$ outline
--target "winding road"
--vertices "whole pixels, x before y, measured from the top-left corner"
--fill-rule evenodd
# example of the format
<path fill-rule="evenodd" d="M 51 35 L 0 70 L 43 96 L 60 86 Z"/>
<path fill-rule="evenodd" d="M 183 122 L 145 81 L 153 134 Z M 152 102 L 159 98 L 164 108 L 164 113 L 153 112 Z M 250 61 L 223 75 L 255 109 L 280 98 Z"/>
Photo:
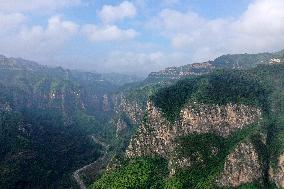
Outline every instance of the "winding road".
<path fill-rule="evenodd" d="M 87 188 L 83 180 L 80 175 L 81 175 L 81 173 L 91 168 L 95 170 L 95 172 L 94 174 L 96 177 L 100 175 L 101 171 L 101 170 L 105 165 L 106 161 L 107 163 L 108 155 L 108 150 L 109 146 L 105 143 L 101 141 L 94 136 L 91 136 L 92 140 L 96 143 L 101 145 L 104 149 L 104 153 L 103 157 L 100 158 L 94 162 L 90 164 L 86 165 L 83 167 L 77 170 L 73 173 L 73 177 L 75 180 L 80 189 L 87 189 Z"/>

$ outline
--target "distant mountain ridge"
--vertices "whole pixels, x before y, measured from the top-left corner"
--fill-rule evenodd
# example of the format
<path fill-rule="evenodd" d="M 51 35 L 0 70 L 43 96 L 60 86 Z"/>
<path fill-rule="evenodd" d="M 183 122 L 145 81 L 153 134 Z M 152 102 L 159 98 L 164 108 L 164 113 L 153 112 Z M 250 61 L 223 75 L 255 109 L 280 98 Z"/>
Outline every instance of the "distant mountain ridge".
<path fill-rule="evenodd" d="M 100 146 L 91 140 L 93 135 L 106 141 L 115 155 L 108 164 L 107 173 L 92 186 L 96 189 L 115 188 L 150 188 L 174 188 L 178 189 L 213 186 L 233 186 L 270 184 L 266 179 L 271 179 L 271 184 L 282 186 L 283 177 L 281 159 L 284 155 L 284 148 L 281 142 L 284 135 L 283 122 L 283 77 L 284 63 L 284 50 L 276 53 L 242 54 L 220 56 L 213 61 L 190 64 L 184 66 L 167 68 L 161 71 L 151 73 L 146 80 L 139 82 L 134 78 L 118 74 L 101 74 L 40 65 L 35 62 L 17 58 L 0 57 L 0 188 L 42 189 L 49 188 L 77 188 L 71 176 L 72 172 L 98 159 L 101 151 Z M 279 124 L 263 116 L 268 107 L 261 103 L 271 99 L 271 112 Z M 86 172 L 81 175 L 86 185 L 92 183 L 94 178 Z M 265 95 L 273 88 L 270 98 Z M 268 128 L 270 124 L 275 127 L 275 131 Z M 226 159 L 226 155 L 233 157 L 232 161 Z M 265 152 L 259 152 L 257 147 L 263 148 Z M 270 174 L 268 163 L 273 168 Z M 120 165 L 123 158 L 128 160 Z M 143 181 L 145 185 L 135 185 Z M 94 167 L 96 173 L 102 172 Z M 205 167 L 198 161 L 205 162 Z M 267 89 L 263 84 L 269 84 Z M 268 122 L 262 124 L 262 119 Z M 276 143 L 277 149 L 272 148 Z M 239 178 L 246 178 L 245 182 Z M 250 168 L 254 170 L 251 175 Z M 159 157 L 153 159 L 153 155 Z"/>
<path fill-rule="evenodd" d="M 193 76 L 205 74 L 210 72 L 216 69 L 246 69 L 253 68 L 260 64 L 278 64 L 284 62 L 284 50 L 274 53 L 269 53 L 247 54 L 233 54 L 223 55 L 219 57 L 214 60 L 201 63 L 197 63 L 189 64 L 178 67 L 170 67 L 160 71 L 150 73 L 146 80 L 147 81 L 155 81 L 160 80 L 177 79 L 184 78 L 189 76 Z"/>
<path fill-rule="evenodd" d="M 33 61 L 27 60 L 20 58 L 9 58 L 3 55 L 0 55 L 0 65 L 1 69 L 14 69 L 31 70 L 37 70 L 46 68 L 46 66 L 41 65 Z"/>
<path fill-rule="evenodd" d="M 284 70 L 283 58 L 284 50 L 276 53 L 245 54 L 225 55 L 208 62 L 191 64 L 179 67 L 173 67 L 157 72 L 151 73 L 145 81 L 127 86 L 117 95 L 118 101 L 116 108 L 117 115 L 114 123 L 116 127 L 116 137 L 124 142 L 121 146 L 121 152 L 110 162 L 105 174 L 92 185 L 91 189 L 120 188 L 145 188 L 182 189 L 227 188 L 246 189 L 268 188 L 275 189 L 284 187 L 283 161 L 284 153 L 283 139 L 284 135 L 283 123 L 284 113 Z"/>

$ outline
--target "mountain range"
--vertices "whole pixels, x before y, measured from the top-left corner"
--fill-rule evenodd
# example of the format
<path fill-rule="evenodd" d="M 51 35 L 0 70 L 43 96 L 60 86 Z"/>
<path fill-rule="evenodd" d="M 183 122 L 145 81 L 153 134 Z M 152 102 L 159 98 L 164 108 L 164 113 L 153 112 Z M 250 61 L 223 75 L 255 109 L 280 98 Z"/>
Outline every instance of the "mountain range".
<path fill-rule="evenodd" d="M 150 73 L 144 81 L 137 77 L 114 74 L 102 74 L 44 66 L 34 62 L 18 58 L 10 58 L 0 56 L 0 183 L 0 188 L 38 189 L 53 188 L 81 188 L 87 186 L 94 189 L 118 188 L 163 188 L 172 189 L 195 188 L 279 188 L 284 187 L 283 161 L 284 151 L 283 141 L 284 135 L 283 123 L 284 97 L 284 51 L 273 53 L 224 55 L 212 61 L 190 64 L 179 67 L 173 67 L 157 72 Z M 81 170 L 78 176 L 83 185 L 78 183 L 78 179 L 74 179 L 75 170 Z M 105 158 L 101 166 L 97 168 L 97 163 L 101 158 Z M 88 164 L 88 169 L 80 169 Z"/>

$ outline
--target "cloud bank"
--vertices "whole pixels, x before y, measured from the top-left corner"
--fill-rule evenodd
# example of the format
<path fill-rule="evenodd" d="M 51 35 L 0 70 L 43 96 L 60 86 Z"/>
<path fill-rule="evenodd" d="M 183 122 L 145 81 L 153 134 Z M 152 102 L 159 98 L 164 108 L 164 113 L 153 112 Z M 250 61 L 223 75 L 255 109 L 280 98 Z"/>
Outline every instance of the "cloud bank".
<path fill-rule="evenodd" d="M 67 7 L 74 6 L 79 4 L 82 2 L 79 0 L 0 0 L 0 11 L 5 12 L 21 12 L 40 11 L 49 11 Z"/>
<path fill-rule="evenodd" d="M 95 25 L 85 25 L 82 30 L 82 31 L 88 38 L 89 39 L 94 42 L 98 42 L 117 41 L 121 41 L 135 38 L 138 34 L 135 30 L 131 29 L 127 29 L 125 30 L 121 29 L 114 25 L 108 25 L 100 27 L 98 27 Z"/>
<path fill-rule="evenodd" d="M 132 18 L 136 16 L 136 8 L 133 3 L 132 3 L 128 1 L 123 1 L 123 2 L 116 6 L 108 5 L 104 5 L 100 11 L 99 10 L 98 15 L 102 20 L 103 22 L 107 23 L 111 23 L 113 22 L 122 20 L 126 18 Z"/>
<path fill-rule="evenodd" d="M 230 53 L 253 53 L 267 51 L 275 51 L 284 48 L 284 0 L 251 0 L 247 7 L 239 16 L 210 18 L 190 8 L 181 8 L 175 5 L 181 5 L 185 1 L 173 0 L 165 0 L 160 2 L 161 6 L 153 12 L 149 11 L 153 5 L 148 0 L 122 1 L 115 4 L 104 4 L 95 8 L 85 6 L 82 0 L 30 0 L 26 1 L 16 0 L 11 1 L 0 0 L 0 54 L 11 56 L 20 56 L 48 64 L 52 61 L 67 68 L 75 55 L 78 62 L 73 64 L 73 67 L 84 68 L 89 70 L 92 66 L 99 71 L 140 73 L 145 74 L 153 70 L 158 70 L 168 66 L 181 65 L 197 61 L 212 59 L 220 55 Z M 88 13 L 94 19 L 75 21 L 65 15 L 65 9 L 70 7 L 74 8 L 87 7 Z M 32 14 L 46 12 L 46 20 L 40 24 L 32 21 L 36 18 Z M 81 52 L 88 52 L 87 56 Z"/>
<path fill-rule="evenodd" d="M 182 12 L 168 9 L 163 10 L 154 18 L 148 23 L 153 30 L 159 30 L 171 43 L 172 47 L 178 50 L 186 50 L 192 53 L 192 57 L 197 60 L 201 58 L 211 58 L 226 53 L 240 53 L 249 52 L 254 53 L 264 51 L 273 51 L 283 48 L 284 36 L 283 37 L 284 27 L 284 1 L 280 0 L 255 0 L 250 4 L 245 12 L 237 18 L 224 18 L 209 20 L 190 10 L 186 12 Z"/>

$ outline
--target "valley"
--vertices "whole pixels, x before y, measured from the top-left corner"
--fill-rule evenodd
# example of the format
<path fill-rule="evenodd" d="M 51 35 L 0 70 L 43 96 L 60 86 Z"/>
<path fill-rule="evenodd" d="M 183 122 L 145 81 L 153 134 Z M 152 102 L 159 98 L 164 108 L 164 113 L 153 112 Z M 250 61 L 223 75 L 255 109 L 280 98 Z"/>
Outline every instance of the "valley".
<path fill-rule="evenodd" d="M 120 76 L 123 84 L 111 83 L 113 79 L 105 80 L 105 76 L 96 73 L 46 67 L 26 60 L 2 57 L 0 81 L 1 97 L 0 101 L 1 119 L 0 141 L 2 146 L 1 153 L 0 184 L 1 188 L 44 188 L 104 189 L 109 188 L 120 189 L 129 188 L 162 188 L 167 189 L 200 188 L 282 188 L 284 180 L 282 156 L 284 151 L 282 139 L 284 135 L 282 125 L 283 121 L 284 61 L 284 53 L 273 53 L 226 55 L 211 61 L 170 68 L 150 74 L 144 81 L 134 79 Z"/>
<path fill-rule="evenodd" d="M 110 160 L 106 157 L 108 157 L 108 150 L 109 146 L 103 142 L 99 140 L 94 136 L 91 136 L 92 139 L 94 143 L 101 145 L 103 147 L 102 154 L 104 155 L 94 162 L 93 162 L 90 164 L 86 165 L 83 167 L 75 171 L 74 170 L 73 176 L 77 184 L 80 188 L 81 189 L 85 189 L 87 188 L 82 178 L 81 177 L 81 173 L 83 173 L 87 171 L 85 170 L 91 169 L 95 171 L 91 173 L 94 178 L 99 177 L 101 173 L 100 173 L 102 169 L 106 166 L 106 163 Z"/>
<path fill-rule="evenodd" d="M 0 0 L 0 189 L 284 189 L 284 4 L 284 0 L 92 0 Z"/>

